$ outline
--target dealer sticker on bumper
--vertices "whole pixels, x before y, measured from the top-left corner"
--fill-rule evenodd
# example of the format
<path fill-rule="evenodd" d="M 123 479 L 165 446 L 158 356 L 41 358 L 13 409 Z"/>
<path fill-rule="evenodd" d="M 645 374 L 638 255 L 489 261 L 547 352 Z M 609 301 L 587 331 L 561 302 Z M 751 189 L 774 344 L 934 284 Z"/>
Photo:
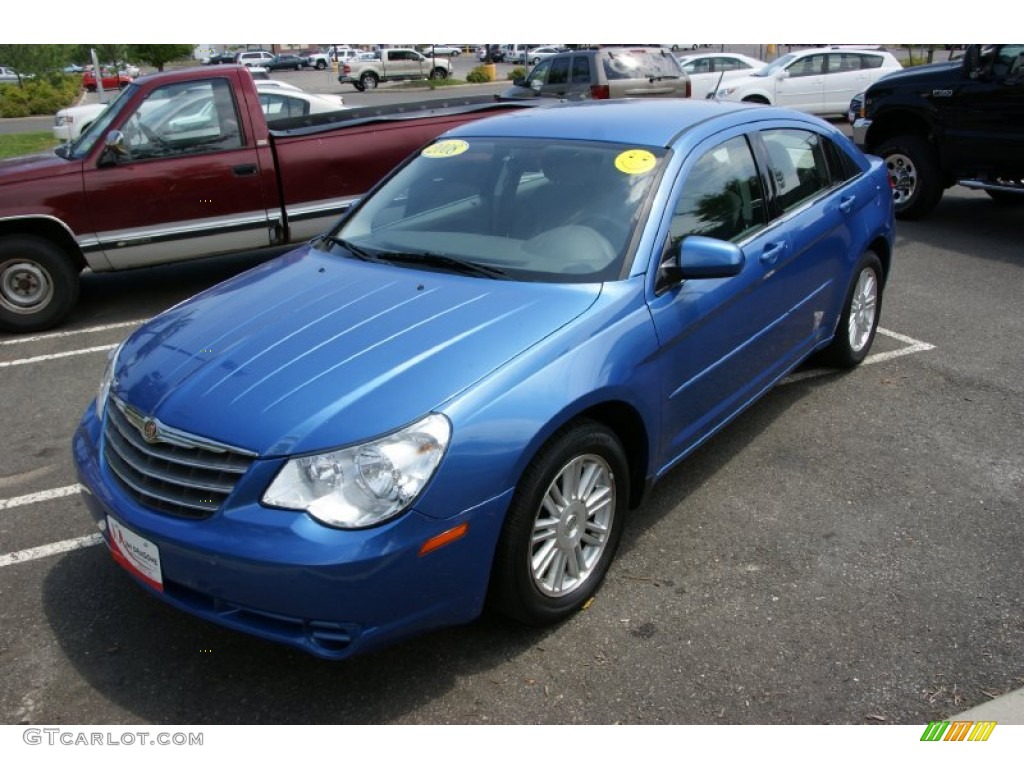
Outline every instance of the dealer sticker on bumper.
<path fill-rule="evenodd" d="M 111 517 L 107 515 L 110 547 L 113 558 L 131 573 L 155 589 L 162 592 L 163 588 L 160 558 L 158 547 L 153 543 L 130 530 Z"/>

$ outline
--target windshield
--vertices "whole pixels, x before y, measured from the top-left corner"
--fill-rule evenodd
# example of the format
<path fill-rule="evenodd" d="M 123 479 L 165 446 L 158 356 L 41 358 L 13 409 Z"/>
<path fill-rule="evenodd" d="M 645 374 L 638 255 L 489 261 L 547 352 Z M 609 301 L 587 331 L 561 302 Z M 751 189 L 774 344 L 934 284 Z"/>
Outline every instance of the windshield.
<path fill-rule="evenodd" d="M 797 54 L 790 53 L 776 59 L 756 72 L 750 73 L 752 76 L 763 77 L 769 76 L 787 66 L 797 58 Z"/>
<path fill-rule="evenodd" d="M 358 207 L 324 243 L 358 258 L 389 261 L 407 267 L 455 269 L 455 261 L 470 265 L 476 274 L 545 282 L 588 282 L 618 279 L 622 274 L 638 218 L 659 174 L 666 149 L 613 144 L 533 139 L 476 138 L 439 140 L 423 150 Z"/>
<path fill-rule="evenodd" d="M 681 69 L 679 63 L 669 52 L 663 51 L 629 50 L 609 50 L 608 55 L 604 60 L 604 68 L 607 79 L 612 80 L 621 79 L 674 77 L 678 78 L 681 74 Z"/>
<path fill-rule="evenodd" d="M 67 157 L 79 159 L 89 154 L 98 138 L 105 136 L 110 126 L 127 104 L 136 90 L 136 86 L 130 85 L 122 91 L 109 103 L 107 107 L 98 117 L 71 145 L 65 156 Z"/>

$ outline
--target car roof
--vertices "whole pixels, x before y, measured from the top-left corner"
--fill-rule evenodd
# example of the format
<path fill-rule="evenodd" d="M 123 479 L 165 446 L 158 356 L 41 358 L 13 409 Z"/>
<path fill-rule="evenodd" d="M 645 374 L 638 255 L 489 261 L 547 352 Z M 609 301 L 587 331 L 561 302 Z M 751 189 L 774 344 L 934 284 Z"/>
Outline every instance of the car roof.
<path fill-rule="evenodd" d="M 790 110 L 742 103 L 672 98 L 637 98 L 554 103 L 516 111 L 463 125 L 445 135 L 453 137 L 492 137 L 497 136 L 560 139 L 578 139 L 666 147 L 671 146 L 678 135 L 700 124 L 707 123 L 716 130 L 744 122 L 752 116 L 761 119 L 810 117 Z"/>

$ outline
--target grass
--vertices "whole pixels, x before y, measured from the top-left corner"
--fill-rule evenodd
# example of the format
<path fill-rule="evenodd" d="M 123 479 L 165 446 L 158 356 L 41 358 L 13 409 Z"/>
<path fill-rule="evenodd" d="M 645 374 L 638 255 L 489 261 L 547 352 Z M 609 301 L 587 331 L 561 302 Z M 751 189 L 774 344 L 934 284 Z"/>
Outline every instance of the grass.
<path fill-rule="evenodd" d="M 55 139 L 49 131 L 43 132 L 32 132 L 16 134 L 0 134 L 0 158 L 15 157 L 49 150 L 56 147 L 60 142 Z"/>

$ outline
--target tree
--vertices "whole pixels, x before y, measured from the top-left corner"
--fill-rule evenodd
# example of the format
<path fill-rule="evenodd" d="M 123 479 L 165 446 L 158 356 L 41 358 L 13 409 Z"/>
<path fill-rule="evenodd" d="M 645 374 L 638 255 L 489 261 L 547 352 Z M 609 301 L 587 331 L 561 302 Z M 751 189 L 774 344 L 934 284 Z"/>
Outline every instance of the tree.
<path fill-rule="evenodd" d="M 34 45 L 2 44 L 0 48 L 0 62 L 14 69 L 20 76 L 29 74 L 38 75 L 59 71 L 72 60 L 76 46 L 72 45 Z"/>
<path fill-rule="evenodd" d="M 127 54 L 129 58 L 155 67 L 162 72 L 166 63 L 191 56 L 194 47 L 190 44 L 132 44 L 127 47 Z"/>

